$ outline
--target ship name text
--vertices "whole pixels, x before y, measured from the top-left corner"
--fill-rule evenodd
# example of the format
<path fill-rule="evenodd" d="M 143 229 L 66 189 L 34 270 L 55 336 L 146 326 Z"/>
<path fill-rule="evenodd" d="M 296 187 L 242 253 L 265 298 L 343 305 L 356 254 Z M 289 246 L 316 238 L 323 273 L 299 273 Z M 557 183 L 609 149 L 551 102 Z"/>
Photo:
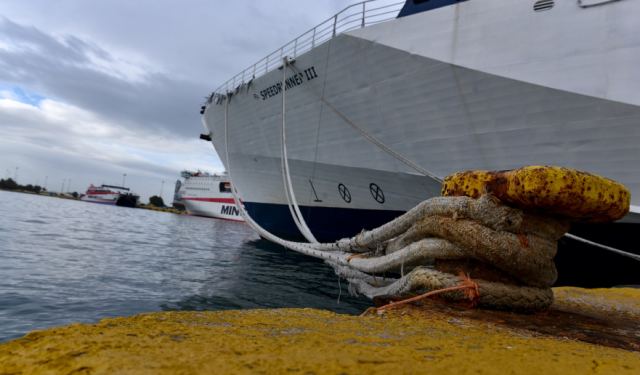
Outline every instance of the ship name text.
<path fill-rule="evenodd" d="M 237 207 L 233 206 L 226 205 L 222 205 L 221 210 L 221 214 L 226 215 L 230 215 L 239 216 L 239 211 Z"/>
<path fill-rule="evenodd" d="M 284 83 L 284 87 L 285 91 L 301 85 L 306 82 L 314 79 L 318 77 L 314 65 L 300 72 L 295 73 L 285 79 Z M 278 95 L 282 92 L 282 82 L 278 82 L 260 91 L 260 99 L 265 100 Z"/>

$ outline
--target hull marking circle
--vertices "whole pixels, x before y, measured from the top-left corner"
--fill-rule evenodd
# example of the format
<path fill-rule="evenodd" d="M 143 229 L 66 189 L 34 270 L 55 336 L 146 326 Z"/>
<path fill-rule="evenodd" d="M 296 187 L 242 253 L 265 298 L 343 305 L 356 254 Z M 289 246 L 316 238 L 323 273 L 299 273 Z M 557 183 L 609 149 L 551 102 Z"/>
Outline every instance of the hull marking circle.
<path fill-rule="evenodd" d="M 385 198 L 384 194 L 382 190 L 377 184 L 373 183 L 372 182 L 369 186 L 370 192 L 374 200 L 375 200 L 379 203 L 382 204 L 385 202 Z"/>
<path fill-rule="evenodd" d="M 351 196 L 351 195 L 348 189 L 344 184 L 340 183 L 338 186 L 338 190 L 341 197 L 346 203 L 350 203 L 352 199 Z"/>

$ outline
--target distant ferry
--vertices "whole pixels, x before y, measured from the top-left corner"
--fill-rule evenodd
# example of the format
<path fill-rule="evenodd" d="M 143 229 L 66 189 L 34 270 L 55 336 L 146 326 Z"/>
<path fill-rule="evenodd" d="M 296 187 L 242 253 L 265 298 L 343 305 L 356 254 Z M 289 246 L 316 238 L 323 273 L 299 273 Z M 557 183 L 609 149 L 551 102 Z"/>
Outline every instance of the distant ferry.
<path fill-rule="evenodd" d="M 184 178 L 184 182 L 178 181 L 176 185 L 177 189 L 174 199 L 173 206 L 183 206 L 188 213 L 192 215 L 216 218 L 235 221 L 244 221 L 238 209 L 235 205 L 233 197 L 231 193 L 231 184 L 227 175 L 210 174 L 205 172 L 197 172 L 183 171 L 180 176 Z"/>
<path fill-rule="evenodd" d="M 129 188 L 109 185 L 102 185 L 97 187 L 91 184 L 85 193 L 80 196 L 80 200 L 93 203 L 131 207 L 135 207 L 138 200 L 138 196 L 129 192 Z"/>
<path fill-rule="evenodd" d="M 106 185 L 101 185 L 100 187 L 96 187 L 92 183 L 87 190 L 86 193 L 81 195 L 80 200 L 93 203 L 98 203 L 102 204 L 115 205 L 120 195 L 121 194 L 117 191 L 109 189 Z"/>

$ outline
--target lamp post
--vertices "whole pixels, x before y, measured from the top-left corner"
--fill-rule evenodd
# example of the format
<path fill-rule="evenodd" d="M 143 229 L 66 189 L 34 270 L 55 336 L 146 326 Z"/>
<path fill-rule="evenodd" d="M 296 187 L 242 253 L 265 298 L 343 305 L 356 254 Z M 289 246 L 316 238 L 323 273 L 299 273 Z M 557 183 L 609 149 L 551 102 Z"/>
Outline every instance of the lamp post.
<path fill-rule="evenodd" d="M 125 187 L 125 185 L 126 173 L 123 173 L 122 178 L 122 185 L 120 186 Z"/>

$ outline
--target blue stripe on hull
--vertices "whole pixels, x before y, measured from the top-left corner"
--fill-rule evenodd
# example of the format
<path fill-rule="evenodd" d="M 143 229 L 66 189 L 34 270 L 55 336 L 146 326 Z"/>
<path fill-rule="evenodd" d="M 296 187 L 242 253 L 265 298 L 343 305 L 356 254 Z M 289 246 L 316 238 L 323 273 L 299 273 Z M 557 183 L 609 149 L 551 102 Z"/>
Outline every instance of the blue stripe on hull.
<path fill-rule="evenodd" d="M 331 207 L 319 207 L 299 206 L 302 214 L 307 224 L 318 241 L 327 242 L 355 235 L 363 229 L 371 229 L 381 225 L 403 214 L 403 211 L 393 211 L 339 208 Z M 280 237 L 292 240 L 300 240 L 304 239 L 294 223 L 288 205 L 245 202 L 245 206 L 251 217 L 265 229 Z"/>
<path fill-rule="evenodd" d="M 555 260 L 559 275 L 557 285 L 569 285 L 587 287 L 609 287 L 617 285 L 640 285 L 640 262 L 576 241 L 564 238 L 559 241 L 559 249 Z M 316 238 L 323 243 L 355 235 L 363 229 L 371 229 L 379 226 L 404 213 L 403 211 L 392 211 L 300 206 L 304 218 Z M 581 237 L 637 254 L 639 249 L 635 235 L 640 228 L 640 223 L 611 223 L 609 224 L 576 224 L 572 226 L 572 233 Z M 304 240 L 294 223 L 287 205 L 245 202 L 245 206 L 251 217 L 265 229 L 280 237 L 292 240 Z"/>

